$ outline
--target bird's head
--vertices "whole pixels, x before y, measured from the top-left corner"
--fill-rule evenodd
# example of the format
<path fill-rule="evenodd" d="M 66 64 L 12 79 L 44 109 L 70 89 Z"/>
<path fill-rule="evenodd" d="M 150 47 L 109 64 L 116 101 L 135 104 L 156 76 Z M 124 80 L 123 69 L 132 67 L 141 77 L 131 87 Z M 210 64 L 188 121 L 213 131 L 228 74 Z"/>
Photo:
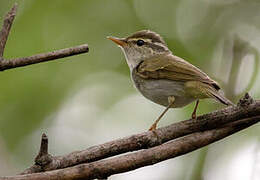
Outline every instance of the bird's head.
<path fill-rule="evenodd" d="M 143 30 L 135 33 L 125 38 L 109 37 L 107 38 L 109 39 L 116 43 L 123 51 L 125 55 L 128 64 L 131 70 L 133 68 L 137 65 L 142 61 L 146 59 L 166 53 L 170 53 L 170 52 L 166 44 L 160 35 L 156 33 L 149 30 Z"/>

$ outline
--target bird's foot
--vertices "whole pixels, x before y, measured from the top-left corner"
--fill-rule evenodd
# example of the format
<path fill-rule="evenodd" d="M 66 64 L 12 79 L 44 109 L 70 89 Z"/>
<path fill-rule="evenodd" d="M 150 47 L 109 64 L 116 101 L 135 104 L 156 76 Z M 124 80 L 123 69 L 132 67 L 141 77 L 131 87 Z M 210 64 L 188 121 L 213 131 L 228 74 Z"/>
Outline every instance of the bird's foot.
<path fill-rule="evenodd" d="M 194 120 L 198 119 L 197 118 L 196 113 L 192 113 L 191 119 L 192 118 Z"/>
<path fill-rule="evenodd" d="M 155 123 L 153 124 L 152 125 L 149 129 L 149 131 L 155 131 L 157 127 L 157 124 Z"/>

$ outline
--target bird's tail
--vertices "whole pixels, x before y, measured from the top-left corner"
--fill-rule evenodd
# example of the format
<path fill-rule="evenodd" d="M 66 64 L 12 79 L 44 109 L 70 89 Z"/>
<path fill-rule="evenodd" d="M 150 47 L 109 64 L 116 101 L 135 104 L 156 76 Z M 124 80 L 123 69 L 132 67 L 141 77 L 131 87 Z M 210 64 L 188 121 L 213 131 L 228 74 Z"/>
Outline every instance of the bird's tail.
<path fill-rule="evenodd" d="M 216 100 L 221 103 L 225 105 L 230 105 L 234 106 L 234 103 L 233 103 L 223 95 L 222 94 L 220 90 L 216 90 L 215 88 L 211 87 L 209 88 L 207 88 L 207 93 L 208 95 Z"/>

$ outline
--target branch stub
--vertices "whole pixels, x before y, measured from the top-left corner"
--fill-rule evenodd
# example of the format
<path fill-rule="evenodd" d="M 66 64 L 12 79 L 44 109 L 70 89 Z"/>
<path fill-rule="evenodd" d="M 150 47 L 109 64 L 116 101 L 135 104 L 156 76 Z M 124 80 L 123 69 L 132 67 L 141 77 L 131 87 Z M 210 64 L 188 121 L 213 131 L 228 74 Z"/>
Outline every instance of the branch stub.
<path fill-rule="evenodd" d="M 250 93 L 245 93 L 244 97 L 240 99 L 237 105 L 241 107 L 246 107 L 254 102 L 253 98 L 248 94 Z"/>

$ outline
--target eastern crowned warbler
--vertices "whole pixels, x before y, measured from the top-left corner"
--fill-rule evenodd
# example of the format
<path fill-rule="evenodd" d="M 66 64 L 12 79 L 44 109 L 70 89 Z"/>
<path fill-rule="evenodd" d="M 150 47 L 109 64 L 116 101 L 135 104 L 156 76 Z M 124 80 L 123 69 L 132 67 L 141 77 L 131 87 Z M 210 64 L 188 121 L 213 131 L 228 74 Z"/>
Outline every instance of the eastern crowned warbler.
<path fill-rule="evenodd" d="M 158 104 L 165 106 L 166 108 L 152 125 L 149 130 L 156 130 L 157 124 L 169 108 L 175 108 L 182 107 L 196 100 L 196 104 L 191 118 L 196 119 L 196 112 L 199 101 L 199 99 L 212 98 L 221 103 L 228 105 L 234 105 L 231 101 L 226 98 L 219 92 L 220 88 L 218 84 L 198 68 L 179 57 L 174 55 L 168 48 L 165 42 L 160 35 L 149 30 L 141 30 L 126 38 L 108 37 L 111 40 L 120 46 L 125 55 L 126 60 L 131 72 L 132 79 L 136 87 L 144 97 Z"/>

